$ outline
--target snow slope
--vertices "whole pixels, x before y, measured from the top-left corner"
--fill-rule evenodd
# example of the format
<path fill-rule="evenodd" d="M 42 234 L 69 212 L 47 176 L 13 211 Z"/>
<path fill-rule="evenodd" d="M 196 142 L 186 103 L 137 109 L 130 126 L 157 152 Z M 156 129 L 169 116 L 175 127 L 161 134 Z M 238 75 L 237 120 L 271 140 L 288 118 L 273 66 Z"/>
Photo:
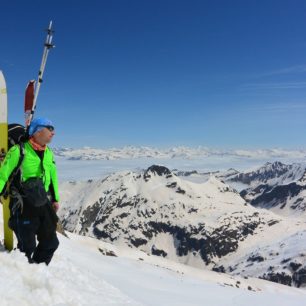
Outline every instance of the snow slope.
<path fill-rule="evenodd" d="M 118 249 L 106 244 L 87 237 L 80 237 L 73 235 L 68 239 L 60 235 L 60 246 L 51 263 L 48 267 L 43 264 L 37 265 L 29 265 L 24 256 L 16 250 L 11 253 L 0 252 L 0 284 L 1 306 L 34 305 L 42 306 L 55 305 L 59 306 L 104 305 L 138 305 L 193 306 L 202 305 L 219 306 L 256 305 L 300 306 L 305 305 L 306 291 L 260 280 L 236 278 L 214 272 L 202 271 L 178 264 L 170 263 L 166 260 L 122 249 Z M 107 249 L 116 252 L 120 257 L 103 256 L 99 249 Z"/>

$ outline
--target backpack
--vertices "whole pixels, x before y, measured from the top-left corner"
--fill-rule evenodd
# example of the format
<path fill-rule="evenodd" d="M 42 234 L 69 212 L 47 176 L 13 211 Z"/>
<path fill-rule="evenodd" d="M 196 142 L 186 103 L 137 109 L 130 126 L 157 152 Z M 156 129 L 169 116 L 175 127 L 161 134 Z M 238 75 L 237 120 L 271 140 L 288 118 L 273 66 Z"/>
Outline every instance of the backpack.
<path fill-rule="evenodd" d="M 26 131 L 25 127 L 23 125 L 13 123 L 15 124 L 9 124 L 8 127 L 8 149 L 17 144 L 22 144 L 27 140 Z"/>
<path fill-rule="evenodd" d="M 14 189 L 10 187 L 14 186 L 18 187 L 21 181 L 21 173 L 20 169 L 24 158 L 24 143 L 28 138 L 26 134 L 26 130 L 24 126 L 19 124 L 9 124 L 8 127 L 8 150 L 15 145 L 19 145 L 20 149 L 20 155 L 19 160 L 17 165 L 11 174 L 6 185 L 3 190 L 4 197 L 6 197 L 11 194 L 12 189 Z"/>

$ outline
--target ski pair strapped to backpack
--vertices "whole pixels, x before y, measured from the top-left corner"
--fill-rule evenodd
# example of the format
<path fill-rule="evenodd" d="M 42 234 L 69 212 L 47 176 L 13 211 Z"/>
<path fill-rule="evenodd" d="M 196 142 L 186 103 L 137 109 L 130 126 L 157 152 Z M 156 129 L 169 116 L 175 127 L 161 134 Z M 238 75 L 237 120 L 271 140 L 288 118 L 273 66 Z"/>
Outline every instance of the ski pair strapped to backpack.
<path fill-rule="evenodd" d="M 38 96 L 41 84 L 43 81 L 43 76 L 49 52 L 49 50 L 55 47 L 52 43 L 53 35 L 54 31 L 52 29 L 52 21 L 50 21 L 49 26 L 47 30 L 47 35 L 46 40 L 44 46 L 43 54 L 37 81 L 37 85 L 35 89 L 34 90 L 35 81 L 33 80 L 28 83 L 26 91 L 24 108 L 25 116 L 25 120 L 26 128 L 28 129 L 31 122 L 33 118 L 36 107 L 37 101 Z"/>
<path fill-rule="evenodd" d="M 35 112 L 38 96 L 41 84 L 43 81 L 43 77 L 48 55 L 50 49 L 54 47 L 52 43 L 53 34 L 52 25 L 52 21 L 50 21 L 47 31 L 47 37 L 44 46 L 43 54 L 39 72 L 36 89 L 35 86 L 35 81 L 30 81 L 27 86 L 25 94 L 24 108 L 25 118 L 25 128 L 21 125 L 17 124 L 8 125 L 7 104 L 7 93 L 5 80 L 1 70 L 0 73 L 0 164 L 8 150 L 12 145 L 19 144 L 20 148 L 20 157 L 18 163 L 10 177 L 10 182 L 12 182 L 16 176 L 20 175 L 20 169 L 24 156 L 24 146 L 23 144 L 27 137 L 26 136 Z M 9 202 L 10 204 L 10 196 L 5 197 L 1 197 L 1 202 L 3 206 L 4 242 L 4 246 L 9 251 L 13 249 L 13 232 L 8 226 L 8 221 L 10 217 Z"/>

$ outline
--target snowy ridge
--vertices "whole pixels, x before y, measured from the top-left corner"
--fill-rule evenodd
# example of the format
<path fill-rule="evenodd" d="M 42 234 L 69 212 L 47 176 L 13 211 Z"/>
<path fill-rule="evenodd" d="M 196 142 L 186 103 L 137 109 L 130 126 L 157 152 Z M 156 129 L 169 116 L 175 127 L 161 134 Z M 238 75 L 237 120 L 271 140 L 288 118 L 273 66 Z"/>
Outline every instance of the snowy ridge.
<path fill-rule="evenodd" d="M 126 159 L 149 158 L 176 159 L 174 158 L 187 159 L 204 158 L 210 156 L 228 157 L 260 159 L 271 159 L 284 158 L 301 159 L 306 158 L 306 150 L 294 150 L 274 149 L 252 150 L 221 150 L 204 147 L 191 148 L 189 147 L 175 147 L 167 149 L 163 149 L 148 147 L 143 147 L 128 146 L 121 148 L 116 148 L 102 149 L 86 147 L 77 149 L 69 148 L 54 148 L 53 150 L 57 156 L 61 156 L 73 160 L 100 160 L 98 159 L 107 160 Z"/>
<path fill-rule="evenodd" d="M 221 264 L 223 258 L 233 256 L 240 259 L 244 262 L 251 258 L 254 249 L 245 248 L 244 245 L 254 245 L 259 248 L 264 242 L 269 246 L 276 236 L 280 238 L 305 230 L 306 226 L 305 222 L 296 223 L 264 210 L 259 210 L 246 203 L 234 189 L 212 176 L 206 183 L 200 184 L 193 183 L 176 176 L 167 168 L 160 166 L 153 166 L 142 172 L 121 172 L 110 176 L 103 180 L 83 182 L 73 182 L 62 184 L 62 208 L 60 215 L 67 230 L 84 235 L 98 238 L 116 245 L 124 245 L 141 250 L 148 254 L 156 255 L 195 267 L 223 271 L 225 265 Z M 297 271 L 288 272 L 279 262 L 279 269 L 288 274 L 291 285 L 298 285 L 294 278 L 294 273 L 302 269 L 306 264 L 306 258 L 301 258 L 302 264 Z M 272 280 L 275 275 L 268 275 L 270 264 L 266 260 L 261 276 Z M 251 276 L 252 273 L 245 269 L 240 275 Z M 229 260 L 226 267 L 233 267 Z M 287 243 L 293 239 L 289 237 Z"/>

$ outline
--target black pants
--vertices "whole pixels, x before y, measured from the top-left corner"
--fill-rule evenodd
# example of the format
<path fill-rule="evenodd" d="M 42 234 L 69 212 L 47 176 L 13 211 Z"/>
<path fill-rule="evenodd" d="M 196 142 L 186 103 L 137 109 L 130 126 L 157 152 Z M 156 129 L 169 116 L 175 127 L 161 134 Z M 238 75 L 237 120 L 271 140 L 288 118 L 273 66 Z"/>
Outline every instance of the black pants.
<path fill-rule="evenodd" d="M 12 214 L 9 221 L 9 225 L 16 235 L 18 242 L 17 246 L 20 251 L 25 253 L 30 263 L 44 263 L 49 264 L 52 258 L 54 253 L 59 246 L 59 242 L 56 233 L 56 221 L 53 214 L 52 207 L 48 204 L 41 207 L 36 208 L 33 210 L 26 210 L 26 213 L 17 210 L 13 216 Z M 37 237 L 38 245 L 36 239 Z"/>

